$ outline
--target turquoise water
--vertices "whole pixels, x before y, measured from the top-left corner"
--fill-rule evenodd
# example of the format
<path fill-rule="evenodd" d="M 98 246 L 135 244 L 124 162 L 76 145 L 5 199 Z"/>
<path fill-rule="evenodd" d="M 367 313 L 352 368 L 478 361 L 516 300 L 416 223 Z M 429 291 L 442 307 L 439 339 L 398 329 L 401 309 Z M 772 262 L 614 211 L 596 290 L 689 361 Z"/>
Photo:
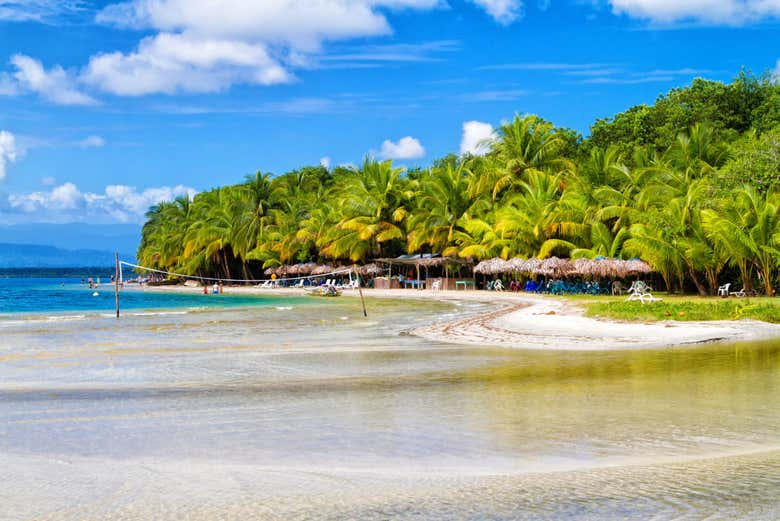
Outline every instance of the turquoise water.
<path fill-rule="evenodd" d="M 113 313 L 115 309 L 115 294 L 114 287 L 107 279 L 96 289 L 91 289 L 79 279 L 67 278 L 0 278 L 0 313 L 40 314 L 70 312 L 82 312 Z M 258 296 L 236 295 L 224 294 L 220 295 L 145 291 L 138 288 L 121 291 L 120 298 L 120 309 L 131 310 L 198 308 L 220 308 L 246 306 L 276 306 L 289 304 L 295 302 L 311 302 L 301 297 L 271 299 Z"/>
<path fill-rule="evenodd" d="M 492 346 L 461 346 L 408 335 L 414 328 L 492 309 L 491 304 L 465 301 L 401 301 L 367 298 L 368 319 L 363 316 L 358 298 L 318 299 L 277 295 L 261 298 L 127 291 L 122 302 L 153 311 L 127 311 L 121 320 L 94 318 L 112 310 L 113 293 L 105 287 L 106 301 L 91 303 L 91 290 L 54 281 L 2 281 L 5 306 L 47 316 L 0 316 L 0 520 L 277 519 L 561 520 L 691 519 L 780 520 L 780 341 L 689 346 L 672 349 L 579 352 L 508 349 Z"/>

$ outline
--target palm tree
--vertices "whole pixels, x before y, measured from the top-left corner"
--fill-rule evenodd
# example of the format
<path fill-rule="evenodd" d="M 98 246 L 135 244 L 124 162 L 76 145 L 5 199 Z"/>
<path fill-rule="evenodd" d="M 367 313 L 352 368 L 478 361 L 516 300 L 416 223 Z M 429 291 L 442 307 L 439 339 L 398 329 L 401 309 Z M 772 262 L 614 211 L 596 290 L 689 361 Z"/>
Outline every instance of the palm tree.
<path fill-rule="evenodd" d="M 441 252 L 454 246 L 456 233 L 464 231 L 461 221 L 475 203 L 468 195 L 468 191 L 470 173 L 462 161 L 456 166 L 449 163 L 424 172 L 418 181 L 419 187 L 415 194 L 415 208 L 408 220 L 408 252 L 415 252 L 427 245 L 432 251 Z"/>
<path fill-rule="evenodd" d="M 321 253 L 332 258 L 347 258 L 353 261 L 361 260 L 370 255 L 381 255 L 383 244 L 390 241 L 403 239 L 405 235 L 399 224 L 403 221 L 407 213 L 405 202 L 409 196 L 404 189 L 403 169 L 394 168 L 391 161 L 378 161 L 367 158 L 359 170 L 354 170 L 343 179 L 334 200 L 343 216 L 335 228 L 327 236 Z"/>
<path fill-rule="evenodd" d="M 477 191 L 483 191 L 482 187 L 489 187 L 494 200 L 506 189 L 522 181 L 527 174 L 534 171 L 538 172 L 553 168 L 561 169 L 572 168 L 572 163 L 559 155 L 565 143 L 560 134 L 555 131 L 553 125 L 534 115 L 521 116 L 516 115 L 512 121 L 502 124 L 497 132 L 498 136 L 491 144 L 492 168 L 487 168 L 485 174 L 479 178 Z"/>
<path fill-rule="evenodd" d="M 765 294 L 774 295 L 773 286 L 777 261 L 780 256 L 780 195 L 774 193 L 760 194 L 754 187 L 744 186 L 734 192 L 732 202 L 725 211 L 705 210 L 702 217 L 705 231 L 731 263 L 739 268 L 743 283 L 745 288 L 750 289 L 750 268 L 755 267 L 764 286 Z"/>

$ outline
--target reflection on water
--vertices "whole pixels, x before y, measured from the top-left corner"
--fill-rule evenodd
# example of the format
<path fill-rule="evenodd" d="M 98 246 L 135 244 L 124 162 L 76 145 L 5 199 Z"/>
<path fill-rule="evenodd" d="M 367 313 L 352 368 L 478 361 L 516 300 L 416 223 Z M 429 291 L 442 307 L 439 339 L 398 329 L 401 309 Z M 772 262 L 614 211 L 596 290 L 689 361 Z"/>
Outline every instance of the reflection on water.
<path fill-rule="evenodd" d="M 94 316 L 39 324 L 22 321 L 3 325 L 0 350 L 0 481 L 14 484 L 0 492 L 0 508 L 9 518 L 160 517 L 272 517 L 468 519 L 577 518 L 716 518 L 777 519 L 780 508 L 780 342 L 629 352 L 547 352 L 465 347 L 434 343 L 401 333 L 409 329 L 462 312 L 479 312 L 484 304 L 370 301 L 369 319 L 362 319 L 358 302 L 345 298 L 319 305 L 135 316 L 116 321 Z"/>

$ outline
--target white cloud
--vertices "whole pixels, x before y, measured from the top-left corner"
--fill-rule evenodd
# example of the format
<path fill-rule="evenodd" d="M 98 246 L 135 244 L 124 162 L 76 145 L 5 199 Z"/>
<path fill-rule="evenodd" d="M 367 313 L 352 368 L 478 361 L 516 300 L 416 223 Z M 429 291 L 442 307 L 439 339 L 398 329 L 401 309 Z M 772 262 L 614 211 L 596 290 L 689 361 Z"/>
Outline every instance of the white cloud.
<path fill-rule="evenodd" d="M 84 148 L 99 148 L 105 146 L 106 140 L 100 136 L 94 135 L 90 135 L 77 143 L 78 146 Z"/>
<path fill-rule="evenodd" d="M 108 6 L 97 14 L 97 22 L 158 32 L 141 40 L 135 51 L 129 53 L 113 52 L 93 55 L 84 71 L 83 80 L 95 88 L 120 96 L 137 96 L 155 93 L 171 94 L 181 92 L 207 93 L 224 90 L 236 84 L 271 85 L 294 81 L 291 68 L 307 66 L 311 61 L 307 55 L 320 50 L 323 42 L 389 34 L 393 31 L 381 9 L 429 9 L 439 5 L 440 0 L 259 0 L 249 2 L 242 0 L 213 0 L 194 2 L 190 0 L 133 0 Z"/>
<path fill-rule="evenodd" d="M 330 170 L 332 162 L 331 158 L 327 156 L 320 158 L 320 165 L 329 170 Z"/>
<path fill-rule="evenodd" d="M 80 191 L 75 184 L 67 182 L 48 191 L 41 191 L 23 194 L 12 194 L 8 196 L 8 209 L 20 213 L 35 213 L 37 219 L 50 222 L 82 221 L 99 222 L 143 222 L 145 213 L 150 206 L 184 195 L 194 197 L 196 191 L 192 188 L 184 186 L 148 188 L 139 192 L 135 187 L 124 185 L 108 185 L 102 193 Z"/>
<path fill-rule="evenodd" d="M 378 9 L 391 8 L 429 9 L 439 5 L 439 0 L 256 0 L 251 2 L 244 0 L 210 0 L 195 2 L 188 0 L 134 0 L 108 6 L 97 15 L 99 22 L 167 32 L 189 32 L 217 39 L 235 39 L 266 42 L 306 51 L 318 50 L 322 41 L 389 34 L 391 30 L 387 19 Z"/>
<path fill-rule="evenodd" d="M 0 133 L 0 180 L 4 179 L 6 175 L 6 166 L 7 164 L 15 161 L 20 153 L 16 144 L 15 136 L 8 131 L 2 130 Z"/>
<path fill-rule="evenodd" d="M 63 16 L 76 14 L 85 11 L 86 7 L 84 2 L 80 0 L 0 0 L 0 20 L 10 21 L 25 22 L 33 21 L 38 22 L 51 22 Z"/>
<path fill-rule="evenodd" d="M 64 105 L 92 105 L 97 104 L 95 100 L 77 89 L 74 78 L 60 66 L 53 67 L 47 71 L 39 61 L 28 56 L 20 54 L 15 54 L 10 61 L 17 69 L 13 75 L 19 88 L 24 91 L 34 92 L 54 103 Z"/>
<path fill-rule="evenodd" d="M 780 16 L 780 0 L 688 0 L 684 1 L 674 0 L 610 0 L 614 13 L 642 19 L 661 24 L 668 24 L 683 21 L 692 21 L 709 24 L 738 25 L 762 19 Z"/>
<path fill-rule="evenodd" d="M 460 147 L 460 154 L 485 155 L 489 150 L 489 141 L 495 138 L 494 130 L 492 125 L 488 123 L 477 121 L 468 121 L 463 123 L 462 132 L 462 137 Z"/>
<path fill-rule="evenodd" d="M 52 176 L 48 176 L 41 179 L 41 184 L 44 186 L 52 186 L 56 185 L 56 178 Z"/>
<path fill-rule="evenodd" d="M 142 40 L 135 52 L 124 54 L 119 52 L 100 54 L 92 57 L 82 76 L 83 81 L 104 91 L 123 96 L 136 96 L 154 93 L 199 92 L 214 92 L 226 89 L 236 83 L 268 85 L 292 81 L 292 75 L 270 55 L 262 44 L 222 39 L 206 38 L 189 34 L 162 33 Z"/>
<path fill-rule="evenodd" d="M 521 0 L 470 0 L 475 4 L 482 8 L 498 23 L 502 25 L 509 25 L 521 17 L 523 4 Z"/>
<path fill-rule="evenodd" d="M 397 143 L 390 140 L 386 140 L 381 144 L 380 157 L 387 159 L 417 159 L 425 156 L 425 150 L 419 140 L 410 136 L 402 137 Z"/>

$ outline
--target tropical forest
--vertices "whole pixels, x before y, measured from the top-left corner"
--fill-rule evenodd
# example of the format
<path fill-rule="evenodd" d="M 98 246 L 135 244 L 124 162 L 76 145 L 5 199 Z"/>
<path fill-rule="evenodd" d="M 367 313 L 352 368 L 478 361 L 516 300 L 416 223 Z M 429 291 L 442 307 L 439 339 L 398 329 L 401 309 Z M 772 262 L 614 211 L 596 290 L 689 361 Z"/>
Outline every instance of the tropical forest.
<path fill-rule="evenodd" d="M 307 166 L 279 175 L 258 171 L 238 184 L 216 188 L 152 207 L 148 212 L 137 257 L 142 266 L 186 274 L 230 278 L 260 278 L 267 267 L 310 261 L 349 264 L 405 254 L 434 253 L 477 261 L 497 257 L 640 258 L 649 263 L 667 290 L 713 294 L 726 278 L 771 296 L 780 272 L 780 85 L 772 75 L 757 76 L 745 71 L 729 83 L 700 79 L 658 97 L 653 105 L 638 105 L 593 123 L 587 136 L 534 115 L 518 114 L 502 123 L 484 146 L 484 155 L 447 155 L 425 168 L 405 168 L 368 157 L 358 166 Z"/>

